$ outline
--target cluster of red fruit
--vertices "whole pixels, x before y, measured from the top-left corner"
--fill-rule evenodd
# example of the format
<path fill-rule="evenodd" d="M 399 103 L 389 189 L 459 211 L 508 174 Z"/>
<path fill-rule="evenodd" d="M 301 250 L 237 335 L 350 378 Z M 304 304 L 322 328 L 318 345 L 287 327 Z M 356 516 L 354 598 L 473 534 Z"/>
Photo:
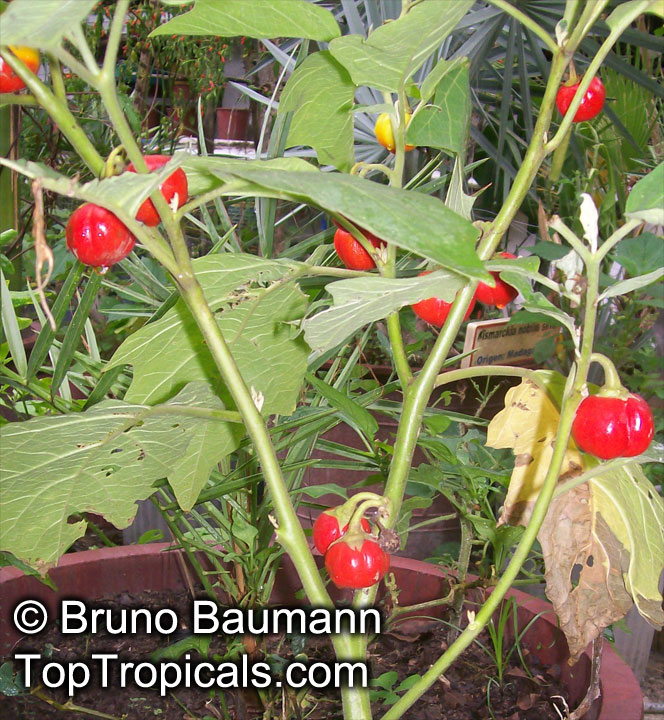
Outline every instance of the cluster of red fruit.
<path fill-rule="evenodd" d="M 319 515 L 313 526 L 313 539 L 316 549 L 324 555 L 326 568 L 331 579 L 338 588 L 360 589 L 372 586 L 381 580 L 389 568 L 390 557 L 380 546 L 375 536 L 371 535 L 371 527 L 366 518 L 361 518 L 361 531 L 348 533 L 348 511 L 344 505 L 336 508 L 329 508 Z"/>
<path fill-rule="evenodd" d="M 334 248 L 347 269 L 367 271 L 375 267 L 375 262 L 369 253 L 351 233 L 339 226 L 337 222 L 333 221 L 337 227 L 334 237 Z M 488 306 L 503 308 L 518 296 L 518 291 L 501 279 L 498 272 L 491 272 L 496 284 L 494 288 L 484 283 L 480 283 L 466 313 L 465 320 L 469 317 L 475 305 L 476 300 Z M 412 306 L 415 313 L 427 322 L 440 327 L 444 324 L 453 304 L 436 297 L 419 301 Z M 362 230 L 362 234 L 370 241 L 374 248 L 381 248 L 386 244 L 366 230 Z M 503 251 L 500 255 L 503 259 L 515 259 L 515 255 Z M 426 274 L 431 271 L 424 271 L 421 275 Z"/>
<path fill-rule="evenodd" d="M 134 247 L 135 238 L 124 224 L 111 211 L 92 203 L 86 203 L 75 210 L 69 219 L 66 229 L 67 248 L 84 264 L 96 267 L 108 267 L 125 258 Z M 158 188 L 166 201 L 170 203 L 177 193 L 177 207 L 182 206 L 188 199 L 188 187 L 186 173 L 179 167 Z M 136 215 L 137 220 L 152 228 L 160 223 L 160 217 L 152 201 L 148 198 L 141 205 Z M 170 160 L 170 156 L 154 155 L 143 157 L 150 172 L 163 166 Z M 137 172 L 131 163 L 127 168 L 127 172 Z"/>

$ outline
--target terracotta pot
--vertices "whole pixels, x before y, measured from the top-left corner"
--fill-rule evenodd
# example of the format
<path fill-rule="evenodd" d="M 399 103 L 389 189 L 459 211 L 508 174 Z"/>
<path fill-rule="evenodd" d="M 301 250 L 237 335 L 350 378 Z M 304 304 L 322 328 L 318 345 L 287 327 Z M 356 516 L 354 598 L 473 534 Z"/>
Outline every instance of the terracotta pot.
<path fill-rule="evenodd" d="M 93 599 L 120 592 L 134 592 L 149 588 L 155 590 L 186 588 L 186 582 L 182 573 L 182 556 L 177 552 L 167 552 L 168 543 L 108 548 L 65 555 L 49 575 L 58 587 L 56 592 L 15 568 L 0 568 L 0 655 L 9 655 L 20 638 L 11 621 L 13 610 L 18 602 L 29 598 L 39 600 L 45 604 L 51 618 L 56 617 L 58 603 L 65 598 Z M 521 641 L 543 664 L 559 666 L 563 683 L 567 687 L 572 703 L 583 698 L 589 680 L 590 660 L 586 654 L 574 667 L 569 667 L 566 661 L 568 654 L 566 642 L 549 604 L 515 590 L 509 593 L 518 602 L 518 617 L 523 626 L 537 614 L 542 613 Z M 638 684 L 632 672 L 609 645 L 605 645 L 601 667 L 600 685 L 602 694 L 587 717 L 599 720 L 643 720 L 643 698 Z M 441 569 L 429 564 L 405 558 L 393 557 L 392 568 L 401 591 L 399 599 L 402 606 L 438 598 L 447 591 L 445 577 Z M 278 604 L 293 604 L 294 593 L 302 587 L 298 577 L 288 558 L 284 558 L 271 600 Z M 335 599 L 348 598 L 351 591 L 335 591 Z"/>
<path fill-rule="evenodd" d="M 217 115 L 216 138 L 223 139 L 241 141 L 245 141 L 250 139 L 248 130 L 251 113 L 249 109 L 241 109 L 220 107 L 216 109 Z"/>

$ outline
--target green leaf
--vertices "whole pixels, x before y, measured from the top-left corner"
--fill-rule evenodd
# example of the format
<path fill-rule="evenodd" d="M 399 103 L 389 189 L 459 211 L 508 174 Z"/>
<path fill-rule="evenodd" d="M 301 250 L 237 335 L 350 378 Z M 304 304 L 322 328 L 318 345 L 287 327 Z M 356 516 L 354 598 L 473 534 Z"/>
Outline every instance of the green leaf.
<path fill-rule="evenodd" d="M 2 325 L 2 329 L 6 337 L 10 352 L 17 371 L 24 378 L 27 370 L 27 359 L 17 318 L 11 298 L 9 290 L 4 277 L 4 273 L 0 269 L 0 294 Z"/>
<path fill-rule="evenodd" d="M 301 318 L 306 308 L 306 298 L 295 285 L 284 282 L 297 265 L 283 261 L 267 260 L 250 255 L 225 253 L 199 258 L 193 261 L 194 270 L 216 319 L 247 385 L 264 396 L 263 414 L 290 414 L 294 409 L 305 371 L 308 350 L 292 324 Z M 205 380 L 229 403 L 230 398 L 194 319 L 181 299 L 164 317 L 143 327 L 123 342 L 107 365 L 107 369 L 124 364 L 134 365 L 133 381 L 125 397 L 126 401 L 153 404 L 168 399 L 186 383 L 195 380 Z"/>
<path fill-rule="evenodd" d="M 300 488 L 294 491 L 294 494 L 302 494 L 314 498 L 318 498 L 328 494 L 335 494 L 345 499 L 348 499 L 348 489 L 333 483 L 325 483 L 325 484 L 306 486 Z"/>
<path fill-rule="evenodd" d="M 553 319 L 568 330 L 572 338 L 576 341 L 576 332 L 573 318 L 548 300 L 542 292 L 534 292 L 530 284 L 523 276 L 512 271 L 503 271 L 499 274 L 503 280 L 517 289 L 524 297 L 525 301 L 523 306 L 525 310 L 535 313 L 543 314 Z"/>
<path fill-rule="evenodd" d="M 556 243 L 544 241 L 540 241 L 533 246 L 528 248 L 532 253 L 548 261 L 553 261 L 561 259 L 569 253 L 569 248 L 568 246 Z"/>
<path fill-rule="evenodd" d="M 374 417 L 367 409 L 358 404 L 351 398 L 317 378 L 312 374 L 308 374 L 307 379 L 312 385 L 328 402 L 332 407 L 336 409 L 344 420 L 349 424 L 361 432 L 372 442 L 379 428 L 377 420 Z"/>
<path fill-rule="evenodd" d="M 463 163 L 460 155 L 457 154 L 445 201 L 446 206 L 463 217 L 468 220 L 472 220 L 472 208 L 475 201 L 475 197 L 467 195 L 464 191 L 463 187 L 464 183 L 464 172 Z"/>
<path fill-rule="evenodd" d="M 625 211 L 628 217 L 642 220 L 655 225 L 664 225 L 664 161 L 634 185 L 627 199 Z"/>
<path fill-rule="evenodd" d="M 468 63 L 468 58 L 464 57 L 459 57 L 453 60 L 440 59 L 428 74 L 423 81 L 420 88 L 421 99 L 425 104 L 435 94 L 436 90 L 443 79 L 449 73 L 456 70 L 459 65 L 464 65 Z"/>
<path fill-rule="evenodd" d="M 54 370 L 51 385 L 51 397 L 54 397 L 63 381 L 68 370 L 75 352 L 79 345 L 86 320 L 89 316 L 91 310 L 102 282 L 102 276 L 94 271 L 89 278 L 84 292 L 72 319 L 68 327 L 63 340 Z"/>
<path fill-rule="evenodd" d="M 473 248 L 479 232 L 472 224 L 449 209 L 437 198 L 414 192 L 389 187 L 358 177 L 315 170 L 306 172 L 284 172 L 273 162 L 210 158 L 189 158 L 182 163 L 185 169 L 193 168 L 199 172 L 204 169 L 227 183 L 220 189 L 220 194 L 239 195 L 251 194 L 306 203 L 342 216 L 384 240 L 416 253 L 458 273 L 485 281 L 489 278 Z"/>
<path fill-rule="evenodd" d="M 452 154 L 461 154 L 465 147 L 471 110 L 469 76 L 469 63 L 467 58 L 463 58 L 464 62 L 455 63 L 454 68 L 445 74 L 437 88 L 434 103 L 423 108 L 413 116 L 406 133 L 406 142 L 411 145 L 437 148 Z"/>
<path fill-rule="evenodd" d="M 293 112 L 286 147 L 301 145 L 311 146 L 316 150 L 319 163 L 332 165 L 342 171 L 348 172 L 354 163 L 353 146 L 353 121 L 351 111 L 355 88 L 346 71 L 327 50 L 311 54 L 291 75 L 280 98 L 279 113 Z"/>
<path fill-rule="evenodd" d="M 176 642 L 165 647 L 160 648 L 150 654 L 150 660 L 155 663 L 164 660 L 178 660 L 186 653 L 195 650 L 202 658 L 208 658 L 212 635 L 207 635 L 200 634 L 196 635 L 190 635 Z"/>
<path fill-rule="evenodd" d="M 161 35 L 214 35 L 223 37 L 246 36 L 258 39 L 279 37 L 304 38 L 321 41 L 329 41 L 340 35 L 340 30 L 331 11 L 304 0 L 280 0 L 276 3 L 272 0 L 222 0 L 197 0 L 191 12 L 176 17 L 152 32 L 150 37 Z"/>
<path fill-rule="evenodd" d="M 234 537 L 240 540 L 250 547 L 251 547 L 255 538 L 258 533 L 258 529 L 252 525 L 241 515 L 235 514 L 233 517 L 231 532 Z"/>
<path fill-rule="evenodd" d="M 233 449 L 224 429 L 227 425 L 223 420 L 192 414 L 190 408 L 224 409 L 222 403 L 201 383 L 187 389 L 170 403 L 152 408 L 114 400 L 103 401 L 86 412 L 68 415 L 40 417 L 19 423 L 11 423 L 2 428 L 1 491 L 3 505 L 0 547 L 43 572 L 58 559 L 75 540 L 85 533 L 86 522 L 67 522 L 72 515 L 90 512 L 99 514 L 118 528 L 129 526 L 137 510 L 136 501 L 149 497 L 154 491 L 153 482 L 168 477 L 177 488 L 176 464 L 186 458 L 193 463 L 200 446 L 192 446 L 202 424 L 213 424 L 218 432 L 209 434 L 219 460 Z"/>
<path fill-rule="evenodd" d="M 41 50 L 52 50 L 58 47 L 63 37 L 71 32 L 72 27 L 84 21 L 97 3 L 97 0 L 39 0 L 38 12 L 35 11 L 35 4 L 33 0 L 13 0 L 0 17 L 0 36 L 3 45 L 29 46 Z"/>
<path fill-rule="evenodd" d="M 623 295 L 633 291 L 647 286 L 659 280 L 664 274 L 664 268 L 660 268 L 649 273 L 615 283 L 601 294 L 598 299 L 600 301 L 604 299 L 619 295 Z"/>
<path fill-rule="evenodd" d="M 189 431 L 189 442 L 181 457 L 173 462 L 169 471 L 168 478 L 178 503 L 183 510 L 188 511 L 193 507 L 201 491 L 206 484 L 212 471 L 220 460 L 236 449 L 244 434 L 244 427 L 239 424 L 212 422 L 203 420 Z M 203 383 L 190 383 L 172 400 L 171 405 L 181 405 L 187 407 L 202 406 L 223 411 L 224 405 L 217 397 L 211 394 L 209 387 Z"/>
<path fill-rule="evenodd" d="M 389 92 L 399 91 L 409 79 L 441 44 L 472 5 L 472 0 L 459 0 L 453 3 L 445 3 L 438 0 L 422 0 L 399 19 L 383 24 L 370 33 L 366 40 L 359 35 L 349 35 L 335 39 L 330 43 L 329 50 L 340 63 L 345 66 L 357 86 L 365 85 Z"/>
<path fill-rule="evenodd" d="M 402 307 L 436 295 L 450 303 L 464 283 L 462 276 L 442 271 L 437 271 L 420 277 L 395 279 L 378 277 L 357 278 L 339 281 L 328 284 L 327 289 L 333 299 L 333 306 L 307 319 L 303 323 L 306 342 L 316 354 L 321 354 L 337 346 L 366 324 L 382 319 Z"/>
<path fill-rule="evenodd" d="M 625 238 L 618 244 L 615 255 L 615 260 L 623 266 L 629 275 L 634 276 L 644 273 L 648 273 L 658 269 L 662 264 L 662 253 L 664 249 L 663 239 L 649 232 L 645 232 L 635 237 Z"/>
<path fill-rule="evenodd" d="M 75 262 L 68 274 L 66 279 L 61 288 L 52 309 L 52 314 L 58 329 L 68 309 L 82 274 L 84 266 L 79 262 Z M 27 380 L 31 379 L 40 368 L 52 345 L 55 334 L 48 322 L 43 327 L 31 352 L 27 368 Z"/>

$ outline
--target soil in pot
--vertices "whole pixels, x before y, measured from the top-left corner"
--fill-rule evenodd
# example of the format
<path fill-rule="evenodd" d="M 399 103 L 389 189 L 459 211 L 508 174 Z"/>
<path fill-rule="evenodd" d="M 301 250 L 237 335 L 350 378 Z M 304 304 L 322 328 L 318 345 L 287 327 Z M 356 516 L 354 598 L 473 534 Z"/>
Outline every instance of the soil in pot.
<path fill-rule="evenodd" d="M 507 720 L 560 720 L 553 704 L 564 705 L 554 698 L 565 694 L 554 678 L 541 670 L 523 648 L 532 678 L 518 660 L 504 669 L 502 686 L 498 682 L 496 666 L 482 647 L 474 644 L 451 669 L 402 717 L 406 720 L 483 720 L 492 717 Z M 101 688 L 98 679 L 75 695 L 73 703 L 79 707 L 104 713 L 103 717 L 172 720 L 187 718 L 231 718 L 235 720 L 252 720 L 264 717 L 255 691 L 225 690 L 222 700 L 207 690 L 181 686 L 160 697 L 157 691 L 132 684 L 122 689 L 114 676 L 108 688 Z M 120 661 L 147 662 L 154 651 L 188 636 L 187 619 L 191 617 L 191 596 L 184 591 L 165 591 L 125 592 L 95 603 L 119 611 L 128 607 L 171 608 L 181 620 L 181 626 L 173 635 L 165 637 L 155 633 L 112 635 L 103 632 L 81 635 L 63 635 L 54 623 L 37 637 L 24 639 L 14 652 L 36 652 L 48 656 L 44 661 L 61 663 L 81 661 L 97 653 L 118 654 Z M 409 676 L 424 673 L 446 646 L 446 625 L 439 623 L 419 630 L 413 625 L 382 633 L 369 648 L 370 676 L 379 679 L 374 706 L 374 717 L 380 717 L 395 699 L 392 692 Z M 265 636 L 268 652 L 276 664 L 292 661 L 297 653 L 299 660 L 330 662 L 334 661 L 328 636 Z M 2 716 L 16 720 L 60 720 L 77 716 L 32 694 L 2 699 Z M 305 697 L 307 717 L 316 720 L 342 717 L 338 692 L 330 688 L 309 691 Z M 229 648 L 223 634 L 212 637 L 207 656 L 214 665 L 227 659 Z M 271 717 L 279 718 L 288 697 L 275 687 L 267 694 L 275 702 Z M 66 693 L 41 686 L 40 694 L 61 705 L 67 702 Z M 192 646 L 187 651 L 194 662 L 203 660 Z M 483 645 L 491 647 L 488 637 L 482 637 Z M 224 715 L 222 701 L 226 704 L 228 715 Z M 253 661 L 265 659 L 256 654 Z M 236 649 L 241 639 L 235 636 Z M 288 712 L 285 717 L 299 717 Z"/>

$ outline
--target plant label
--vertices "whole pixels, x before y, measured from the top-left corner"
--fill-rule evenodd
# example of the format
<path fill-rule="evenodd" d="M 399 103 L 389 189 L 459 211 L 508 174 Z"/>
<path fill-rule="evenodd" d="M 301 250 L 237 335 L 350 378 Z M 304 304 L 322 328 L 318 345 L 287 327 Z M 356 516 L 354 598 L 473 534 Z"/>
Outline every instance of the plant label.
<path fill-rule="evenodd" d="M 463 358 L 460 367 L 483 366 L 495 364 L 504 365 L 537 366 L 534 356 L 534 348 L 540 341 L 554 336 L 558 333 L 558 329 L 544 323 L 509 324 L 509 318 L 472 322 L 468 323 L 463 353 L 473 353 Z"/>

